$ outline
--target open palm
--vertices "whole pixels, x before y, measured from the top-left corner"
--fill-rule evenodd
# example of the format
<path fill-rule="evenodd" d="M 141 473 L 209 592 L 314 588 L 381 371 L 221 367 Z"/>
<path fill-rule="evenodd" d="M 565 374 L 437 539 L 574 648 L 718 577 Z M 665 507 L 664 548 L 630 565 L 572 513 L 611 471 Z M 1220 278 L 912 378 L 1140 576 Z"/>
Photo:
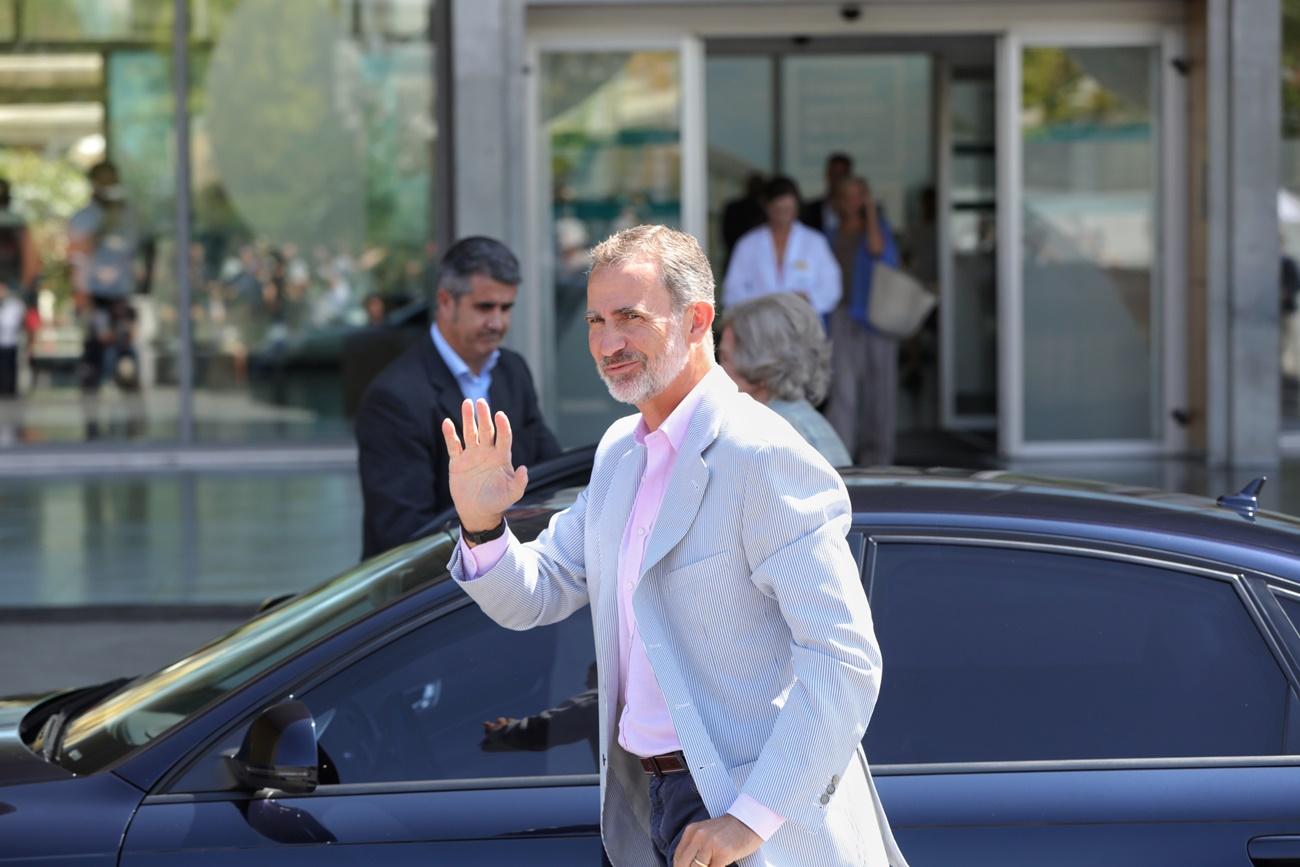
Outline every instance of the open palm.
<path fill-rule="evenodd" d="M 495 422 L 486 402 L 480 399 L 476 403 L 466 399 L 462 405 L 462 429 L 466 441 L 462 444 L 451 419 L 444 419 L 442 429 L 449 455 L 449 482 L 450 492 L 462 524 L 472 532 L 488 530 L 498 526 L 505 511 L 521 497 L 527 485 L 527 467 L 513 467 L 511 458 L 512 432 L 507 416 L 501 412 L 495 413 Z"/>

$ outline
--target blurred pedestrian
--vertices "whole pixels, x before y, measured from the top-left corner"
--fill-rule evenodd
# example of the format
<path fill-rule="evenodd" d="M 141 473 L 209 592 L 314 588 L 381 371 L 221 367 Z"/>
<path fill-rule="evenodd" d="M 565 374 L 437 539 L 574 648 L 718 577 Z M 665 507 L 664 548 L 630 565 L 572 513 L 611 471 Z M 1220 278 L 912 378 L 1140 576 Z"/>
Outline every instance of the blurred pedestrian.
<path fill-rule="evenodd" d="M 136 291 L 137 265 L 140 237 L 137 218 L 129 204 L 117 168 L 112 162 L 104 161 L 92 166 L 88 176 L 92 186 L 92 200 L 70 218 L 68 229 L 68 249 L 73 285 L 86 326 L 80 370 L 82 390 L 92 395 L 97 392 L 105 377 L 112 375 L 123 390 L 134 390 L 138 385 L 134 340 L 135 316 L 129 297 Z M 96 423 L 92 418 L 88 423 L 93 430 Z"/>
<path fill-rule="evenodd" d="M 500 346 L 508 330 L 521 276 L 517 259 L 503 243 L 486 237 L 470 237 L 453 244 L 442 260 L 436 300 L 437 316 L 428 339 L 419 340 L 383 370 L 368 388 L 359 407 L 356 424 L 364 508 L 363 559 L 410 540 L 452 504 L 447 481 L 448 452 L 438 423 L 446 416 L 459 418 L 462 400 L 484 399 L 516 421 L 512 456 L 516 464 L 532 465 L 560 454 L 559 445 L 543 419 L 530 372 L 522 356 Z"/>
<path fill-rule="evenodd" d="M 729 262 L 733 249 L 743 235 L 766 222 L 766 213 L 764 207 L 764 195 L 765 179 L 761 173 L 753 172 L 746 177 L 743 195 L 725 202 L 721 220 L 721 236 L 724 247 L 724 269 Z"/>
<path fill-rule="evenodd" d="M 11 183 L 6 179 L 0 177 L 0 282 L 9 287 L 10 295 L 26 302 L 28 293 L 33 290 L 40 271 L 40 261 L 31 232 L 25 221 L 13 208 Z"/>
<path fill-rule="evenodd" d="M 9 397 L 16 395 L 20 335 L 27 330 L 29 342 L 34 335 L 34 323 L 31 317 L 35 312 L 34 298 L 29 297 L 35 290 L 40 271 L 40 262 L 31 233 L 24 219 L 13 210 L 11 185 L 7 179 L 0 178 L 0 396 Z M 27 306 L 31 302 L 30 316 Z"/>
<path fill-rule="evenodd" d="M 805 204 L 802 209 L 800 219 L 804 224 L 819 231 L 828 236 L 833 236 L 838 229 L 839 223 L 838 213 L 834 205 L 835 192 L 842 181 L 852 175 L 853 167 L 852 158 L 846 153 L 837 151 L 828 156 L 825 163 L 825 189 L 822 196 Z"/>
<path fill-rule="evenodd" d="M 798 188 L 789 177 L 779 176 L 769 181 L 765 188 L 766 223 L 745 234 L 736 245 L 724 279 L 723 307 L 777 292 L 792 292 L 804 296 L 821 315 L 829 314 L 839 300 L 841 292 L 840 270 L 825 236 L 796 220 L 800 209 Z"/>
<path fill-rule="evenodd" d="M 835 467 L 849 466 L 852 461 L 838 434 L 815 408 L 824 398 L 828 384 L 831 347 L 816 313 L 802 298 L 783 292 L 752 300 L 728 309 L 722 317 L 718 361 L 739 388 L 780 415 Z"/>
<path fill-rule="evenodd" d="M 17 380 L 19 365 L 19 345 L 22 332 L 25 312 L 25 306 L 16 293 L 5 282 L 0 282 L 0 398 L 11 398 L 17 396 Z"/>
<path fill-rule="evenodd" d="M 877 261 L 898 267 L 899 253 L 891 228 L 875 202 L 866 179 L 857 176 L 843 181 L 837 190 L 836 202 L 840 223 L 832 244 L 844 278 L 841 300 L 829 319 L 832 350 L 830 393 L 824 413 L 839 434 L 855 463 L 862 466 L 893 464 L 895 448 L 898 340 L 874 329 L 869 320 L 872 275 Z"/>

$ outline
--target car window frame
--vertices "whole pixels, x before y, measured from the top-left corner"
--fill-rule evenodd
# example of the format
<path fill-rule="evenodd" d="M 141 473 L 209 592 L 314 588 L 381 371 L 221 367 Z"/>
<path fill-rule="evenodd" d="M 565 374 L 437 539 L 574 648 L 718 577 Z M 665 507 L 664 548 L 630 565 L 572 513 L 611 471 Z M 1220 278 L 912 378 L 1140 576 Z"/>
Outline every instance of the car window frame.
<path fill-rule="evenodd" d="M 1159 548 L 1133 546 L 1085 537 L 978 530 L 974 528 L 947 529 L 892 527 L 875 529 L 860 525 L 853 528 L 864 534 L 866 550 L 862 568 L 863 588 L 870 602 L 880 548 L 884 544 L 925 544 L 1010 548 L 1130 562 L 1230 584 L 1289 685 L 1291 705 L 1300 700 L 1300 673 L 1289 655 L 1249 585 L 1251 572 L 1221 563 L 1208 562 Z M 1005 773 L 1081 770 L 1183 769 L 1233 767 L 1300 766 L 1300 754 L 1288 755 L 1173 757 L 921 763 L 870 763 L 872 775 L 885 776 Z M 1300 600 L 1300 587 L 1293 594 Z"/>
<path fill-rule="evenodd" d="M 244 801 L 264 796 L 244 790 L 220 790 L 193 792 L 171 791 L 194 766 L 233 733 L 248 726 L 264 709 L 304 694 L 355 664 L 415 631 L 476 603 L 462 590 L 430 608 L 334 657 L 291 682 L 221 727 L 174 765 L 143 802 L 148 804 Z M 311 793 L 289 795 L 281 792 L 274 792 L 275 799 L 331 797 L 368 794 L 393 794 L 477 790 L 550 788 L 599 785 L 599 772 L 590 774 L 498 777 L 472 777 L 459 779 L 395 781 L 320 785 Z"/>

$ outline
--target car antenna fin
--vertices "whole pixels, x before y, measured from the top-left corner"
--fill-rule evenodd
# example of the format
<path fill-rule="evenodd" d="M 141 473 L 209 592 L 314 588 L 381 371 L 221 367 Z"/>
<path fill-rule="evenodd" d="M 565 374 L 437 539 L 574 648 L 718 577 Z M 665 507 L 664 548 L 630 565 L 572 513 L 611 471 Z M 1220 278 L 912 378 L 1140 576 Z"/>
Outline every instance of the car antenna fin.
<path fill-rule="evenodd" d="M 1217 505 L 1234 511 L 1246 518 L 1253 520 L 1258 510 L 1258 497 L 1267 480 L 1267 476 L 1259 476 L 1248 483 L 1238 493 L 1220 496 L 1216 501 Z"/>

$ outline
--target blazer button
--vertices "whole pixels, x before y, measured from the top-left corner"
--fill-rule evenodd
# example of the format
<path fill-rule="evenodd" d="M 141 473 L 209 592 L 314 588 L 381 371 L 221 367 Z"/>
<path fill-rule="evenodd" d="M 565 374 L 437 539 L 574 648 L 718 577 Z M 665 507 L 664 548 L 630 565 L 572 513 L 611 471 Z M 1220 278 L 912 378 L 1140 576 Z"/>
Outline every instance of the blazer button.
<path fill-rule="evenodd" d="M 834 785 L 837 785 L 840 780 L 839 775 L 833 775 L 830 782 Z"/>
<path fill-rule="evenodd" d="M 832 795 L 836 792 L 836 787 L 833 783 L 827 787 L 826 792 L 827 795 Z"/>
<path fill-rule="evenodd" d="M 824 806 L 828 804 L 830 800 L 830 795 L 823 794 L 820 798 L 820 803 Z"/>

